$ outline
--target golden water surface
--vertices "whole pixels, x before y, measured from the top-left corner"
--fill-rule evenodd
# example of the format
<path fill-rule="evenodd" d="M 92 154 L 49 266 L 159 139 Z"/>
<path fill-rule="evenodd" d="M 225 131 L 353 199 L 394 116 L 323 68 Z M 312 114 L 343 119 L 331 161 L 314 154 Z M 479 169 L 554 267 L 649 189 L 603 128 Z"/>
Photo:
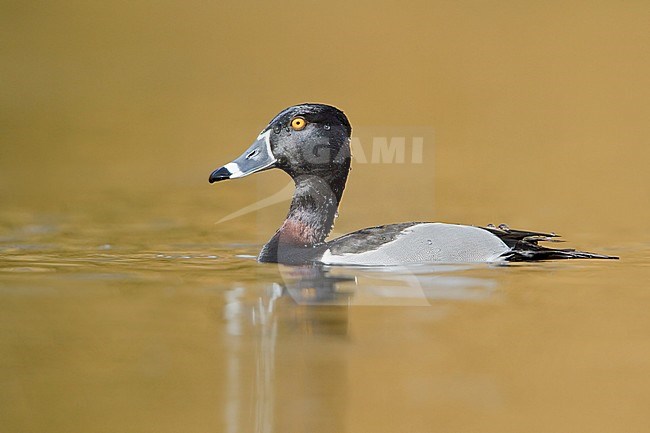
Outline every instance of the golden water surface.
<path fill-rule="evenodd" d="M 650 4 L 640 1 L 485 2 L 472 0 L 401 2 L 153 2 L 1 2 L 0 13 L 2 39 L 0 117 L 0 432 L 181 432 L 643 432 L 650 426 L 650 69 Z M 281 108 L 304 101 L 331 103 L 345 110 L 361 140 L 341 208 L 334 235 L 381 223 L 422 220 L 475 224 L 506 223 L 515 228 L 560 232 L 569 242 L 563 245 L 622 257 L 620 261 L 574 261 L 494 266 L 425 266 L 395 269 L 332 269 L 324 273 L 257 263 L 254 257 L 285 216 L 287 175 L 269 171 L 245 179 L 208 185 L 208 173 L 239 155 Z M 406 161 L 372 160 L 372 136 L 405 135 Z M 422 160 L 409 158 L 415 136 L 423 138 Z M 275 204 L 259 205 L 267 197 L 279 197 Z"/>

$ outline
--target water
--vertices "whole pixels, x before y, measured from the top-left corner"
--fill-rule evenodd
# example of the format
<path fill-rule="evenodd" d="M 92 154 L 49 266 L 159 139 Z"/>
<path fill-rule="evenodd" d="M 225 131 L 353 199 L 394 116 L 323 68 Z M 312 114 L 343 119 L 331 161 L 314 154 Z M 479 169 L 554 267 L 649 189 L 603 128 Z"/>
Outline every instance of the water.
<path fill-rule="evenodd" d="M 90 431 L 357 432 L 433 431 L 562 431 L 578 425 L 582 431 L 642 431 L 649 421 L 645 406 L 650 394 L 649 244 L 616 245 L 613 238 L 599 246 L 621 255 L 622 261 L 573 261 L 503 266 L 423 266 L 381 270 L 335 268 L 323 271 L 255 263 L 254 257 L 261 245 L 248 242 L 256 222 L 250 215 L 214 226 L 215 212 L 204 208 L 203 195 L 188 194 L 170 204 L 154 195 L 113 194 L 110 203 L 92 199 L 64 212 L 54 210 L 35 214 L 18 205 L 3 210 L 0 250 L 0 401 L 4 431 L 86 432 Z"/>
<path fill-rule="evenodd" d="M 650 1 L 451 2 L 301 2 L 99 2 L 67 1 L 1 3 L 0 187 L 0 433 L 233 432 L 394 433 L 641 432 L 650 426 L 650 122 Z M 327 274 L 255 263 L 254 256 L 283 220 L 292 186 L 285 175 L 271 171 L 241 180 L 208 185 L 208 174 L 245 151 L 275 113 L 301 101 L 335 104 L 347 113 L 359 142 L 334 234 L 399 221 L 437 221 L 484 225 L 488 223 L 564 235 L 570 247 L 620 256 L 621 260 L 459 267 L 440 266 L 385 270 L 332 269 Z M 405 137 L 402 162 L 373 153 L 372 139 Z"/>

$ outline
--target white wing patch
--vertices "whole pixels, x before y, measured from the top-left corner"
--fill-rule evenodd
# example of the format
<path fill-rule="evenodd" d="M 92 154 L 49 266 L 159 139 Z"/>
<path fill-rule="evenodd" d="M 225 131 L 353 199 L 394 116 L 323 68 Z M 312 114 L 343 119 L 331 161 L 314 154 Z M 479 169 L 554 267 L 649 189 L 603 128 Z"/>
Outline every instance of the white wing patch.
<path fill-rule="evenodd" d="M 485 230 L 476 227 L 441 223 L 422 223 L 403 229 L 394 239 L 373 250 L 360 252 L 341 254 L 333 254 L 330 249 L 326 250 L 319 262 L 326 264 L 343 265 L 386 266 L 425 263 L 475 263 L 501 261 L 500 255 L 510 250 L 508 246 L 496 236 Z"/>

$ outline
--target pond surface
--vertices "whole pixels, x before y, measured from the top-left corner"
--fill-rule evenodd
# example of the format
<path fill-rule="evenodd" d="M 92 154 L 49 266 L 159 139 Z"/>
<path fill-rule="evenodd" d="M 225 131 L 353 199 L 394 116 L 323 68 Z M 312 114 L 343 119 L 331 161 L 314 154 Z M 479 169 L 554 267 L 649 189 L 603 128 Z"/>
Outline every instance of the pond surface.
<path fill-rule="evenodd" d="M 622 256 L 621 261 L 571 261 L 499 266 L 424 266 L 383 270 L 336 268 L 323 270 L 259 264 L 254 259 L 260 247 L 255 213 L 218 224 L 213 222 L 235 209 L 234 189 L 224 188 L 208 196 L 233 199 L 233 209 L 206 205 L 205 193 L 106 193 L 71 202 L 53 203 L 36 212 L 27 204 L 6 205 L 0 213 L 0 406 L 4 432 L 362 432 L 410 432 L 455 431 L 480 432 L 643 431 L 650 421 L 646 405 L 650 398 L 649 243 L 618 240 L 616 234 L 594 233 L 589 249 Z M 269 211 L 273 219 L 283 209 Z"/>
<path fill-rule="evenodd" d="M 650 423 L 650 147 L 650 1 L 421 1 L 411 2 L 177 1 L 51 1 L 5 1 L 0 4 L 0 80 L 0 433 L 608 433 L 649 431 Z M 423 266 L 404 269 L 296 269 L 256 263 L 254 257 L 283 220 L 292 188 L 286 174 L 270 171 L 236 181 L 207 185 L 209 173 L 241 154 L 276 113 L 292 104 L 320 101 L 344 109 L 353 127 L 353 165 L 333 236 L 371 226 L 408 221 L 434 221 L 480 225 L 505 223 L 513 228 L 562 234 L 568 247 L 622 257 L 617 261 L 571 261 L 499 266 Z"/>

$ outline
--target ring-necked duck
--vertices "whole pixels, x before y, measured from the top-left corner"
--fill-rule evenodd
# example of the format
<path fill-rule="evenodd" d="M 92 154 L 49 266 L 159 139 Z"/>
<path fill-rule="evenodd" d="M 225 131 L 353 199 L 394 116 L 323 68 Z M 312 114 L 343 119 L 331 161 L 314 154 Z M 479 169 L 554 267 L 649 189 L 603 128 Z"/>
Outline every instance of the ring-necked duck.
<path fill-rule="evenodd" d="M 538 242 L 555 238 L 556 234 L 514 230 L 502 225 L 482 227 L 428 222 L 411 222 L 373 227 L 357 231 L 329 241 L 325 240 L 333 225 L 349 172 L 351 156 L 350 147 L 351 125 L 343 112 L 332 106 L 308 103 L 289 107 L 278 114 L 261 132 L 254 143 L 238 158 L 213 172 L 209 178 L 210 183 L 242 177 L 267 169 L 278 168 L 290 175 L 295 183 L 295 191 L 286 220 L 258 255 L 259 262 L 276 262 L 288 264 L 319 263 L 337 265 L 402 265 L 432 262 L 458 263 L 512 261 L 531 261 L 553 259 L 594 258 L 608 259 L 613 257 L 568 249 L 553 249 L 541 246 Z"/>

